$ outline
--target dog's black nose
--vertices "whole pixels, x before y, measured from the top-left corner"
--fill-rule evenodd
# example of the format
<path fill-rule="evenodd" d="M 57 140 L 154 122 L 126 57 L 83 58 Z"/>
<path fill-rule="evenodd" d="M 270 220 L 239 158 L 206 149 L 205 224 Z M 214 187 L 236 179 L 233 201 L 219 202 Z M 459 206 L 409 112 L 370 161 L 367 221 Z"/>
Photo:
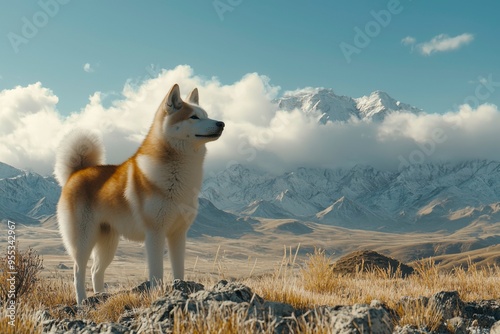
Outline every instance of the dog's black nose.
<path fill-rule="evenodd" d="M 217 123 L 216 121 L 216 126 L 222 128 L 224 128 L 225 124 L 224 122 L 218 121 Z"/>

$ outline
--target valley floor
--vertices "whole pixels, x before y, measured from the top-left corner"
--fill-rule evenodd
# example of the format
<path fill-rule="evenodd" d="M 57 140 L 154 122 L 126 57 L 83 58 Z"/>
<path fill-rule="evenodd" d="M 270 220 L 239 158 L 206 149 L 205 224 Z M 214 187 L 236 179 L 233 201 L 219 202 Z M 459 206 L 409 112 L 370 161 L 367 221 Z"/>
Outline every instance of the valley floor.
<path fill-rule="evenodd" d="M 460 266 L 466 268 L 471 262 L 480 266 L 500 265 L 500 246 L 497 239 L 500 234 L 500 223 L 479 222 L 450 234 L 446 232 L 422 233 L 394 233 L 360 230 L 354 230 L 309 222 L 290 220 L 259 219 L 252 222 L 253 232 L 237 238 L 228 238 L 217 236 L 188 237 L 186 263 L 187 278 L 202 275 L 221 278 L 238 278 L 272 273 L 281 263 L 283 255 L 290 252 L 297 253 L 296 263 L 301 266 L 316 249 L 322 249 L 329 258 L 334 261 L 344 255 L 357 250 L 374 250 L 380 253 L 397 259 L 404 263 L 411 264 L 416 261 L 432 257 L 433 261 L 439 264 L 441 269 L 448 270 Z M 72 268 L 72 261 L 66 253 L 57 229 L 57 223 L 53 217 L 37 225 L 24 225 L 18 224 L 16 232 L 20 248 L 34 247 L 44 259 L 44 276 L 58 274 L 72 276 L 72 270 L 60 268 Z M 125 240 L 121 240 L 114 260 L 106 272 L 106 281 L 122 283 L 143 282 L 147 276 L 144 246 L 140 243 Z M 164 260 L 166 276 L 171 272 L 167 253 Z M 0 238 L 0 244 L 6 244 L 7 236 L 3 234 Z"/>
<path fill-rule="evenodd" d="M 251 220 L 253 231 L 238 238 L 206 236 L 187 238 L 186 280 L 203 283 L 205 290 L 196 295 L 184 294 L 180 300 L 171 285 L 170 266 L 167 253 L 164 261 L 167 290 L 145 297 L 130 290 L 148 277 L 143 244 L 124 240 L 120 242 L 115 259 L 106 272 L 107 290 L 112 293 L 108 301 L 73 312 L 74 298 L 72 264 L 63 247 L 55 219 L 51 218 L 38 225 L 17 225 L 16 234 L 20 249 L 33 248 L 43 257 L 43 269 L 40 280 L 30 294 L 19 299 L 18 326 L 27 333 L 40 332 L 40 316 L 47 317 L 43 326 L 56 326 L 62 334 L 67 326 L 82 326 L 78 333 L 96 329 L 105 331 L 114 326 L 121 328 L 156 326 L 179 333 L 194 332 L 200 329 L 175 327 L 184 324 L 210 325 L 225 331 L 226 322 L 217 321 L 222 316 L 235 320 L 233 332 L 238 333 L 249 324 L 269 327 L 267 332 L 272 332 L 276 323 L 267 323 L 257 319 L 253 322 L 247 322 L 241 310 L 257 302 L 252 296 L 241 308 L 233 303 L 234 309 L 205 309 L 206 313 L 183 311 L 183 305 L 199 302 L 211 308 L 210 296 L 233 294 L 240 296 L 239 288 L 259 296 L 257 309 L 263 312 L 271 306 L 287 320 L 286 314 L 297 313 L 292 325 L 304 329 L 306 333 L 315 333 L 322 327 L 325 333 L 351 333 L 332 330 L 340 309 L 352 321 L 349 326 L 358 326 L 355 313 L 360 311 L 369 323 L 373 323 L 372 311 L 380 315 L 380 324 L 388 324 L 384 317 L 390 317 L 390 333 L 439 333 L 453 333 L 452 327 L 456 325 L 470 333 L 476 328 L 488 330 L 500 319 L 500 246 L 496 244 L 500 229 L 500 223 L 477 223 L 452 233 L 390 233 L 377 231 L 355 230 L 292 220 Z M 360 249 L 372 249 L 414 266 L 417 273 L 407 278 L 397 277 L 386 271 L 356 272 L 350 277 L 332 272 L 332 263 L 339 257 Z M 451 320 L 452 314 L 443 319 L 446 309 L 436 311 L 436 306 L 428 301 L 453 297 L 461 305 L 453 324 Z M 168 312 L 172 317 L 160 323 L 148 323 L 161 312 Z M 87 276 L 88 295 L 92 296 L 89 270 Z M 476 315 L 486 318 L 484 323 L 474 322 Z M 7 237 L 1 236 L 0 243 L 7 244 Z M 0 311 L 4 315 L 8 313 L 4 306 Z M 341 309 L 335 305 L 347 305 Z M 312 320 L 307 314 L 315 315 Z M 417 328 L 411 332 L 407 328 Z"/>

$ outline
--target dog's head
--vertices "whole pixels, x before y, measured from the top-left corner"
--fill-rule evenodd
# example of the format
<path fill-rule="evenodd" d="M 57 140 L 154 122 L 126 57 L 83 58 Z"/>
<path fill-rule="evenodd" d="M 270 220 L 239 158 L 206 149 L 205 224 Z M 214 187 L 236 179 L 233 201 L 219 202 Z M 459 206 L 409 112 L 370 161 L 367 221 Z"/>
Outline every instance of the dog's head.
<path fill-rule="evenodd" d="M 201 144 L 218 139 L 222 134 L 225 124 L 221 121 L 209 119 L 205 110 L 199 106 L 199 95 L 196 87 L 189 95 L 186 101 L 181 100 L 179 87 L 176 83 L 170 90 L 164 99 L 160 108 L 162 112 L 162 131 L 167 140 L 172 139 L 190 141 Z"/>

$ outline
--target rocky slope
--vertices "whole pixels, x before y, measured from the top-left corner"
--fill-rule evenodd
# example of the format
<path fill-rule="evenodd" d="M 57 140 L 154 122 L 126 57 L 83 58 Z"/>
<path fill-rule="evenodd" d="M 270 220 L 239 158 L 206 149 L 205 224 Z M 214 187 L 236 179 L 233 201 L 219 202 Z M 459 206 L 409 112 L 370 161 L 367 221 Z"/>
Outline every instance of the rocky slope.
<path fill-rule="evenodd" d="M 457 291 L 442 291 L 429 297 L 411 298 L 406 297 L 401 299 L 397 307 L 401 311 L 419 304 L 432 308 L 441 315 L 441 321 L 432 328 L 419 327 L 410 324 L 403 327 L 395 326 L 401 314 L 379 301 L 373 299 L 370 304 L 358 304 L 350 306 L 319 306 L 314 309 L 298 309 L 288 304 L 267 301 L 242 284 L 222 280 L 211 288 L 207 289 L 199 283 L 176 280 L 166 294 L 155 301 L 148 308 L 131 310 L 123 314 L 117 322 L 96 324 L 87 320 L 75 320 L 71 317 L 76 315 L 81 316 L 90 308 L 108 299 L 111 295 L 104 293 L 88 298 L 80 308 L 64 306 L 58 311 L 68 313 L 68 319 L 55 319 L 50 316 L 49 310 L 38 312 L 38 320 L 42 323 L 44 333 L 130 333 L 146 333 L 155 332 L 170 333 L 175 330 L 192 329 L 195 323 L 200 332 L 209 332 L 210 322 L 219 320 L 227 325 L 226 330 L 256 333 L 295 333 L 322 327 L 329 333 L 347 334 L 362 333 L 370 334 L 413 333 L 489 333 L 498 333 L 500 326 L 500 302 L 494 301 L 462 302 Z M 132 290 L 136 293 L 142 293 L 148 285 L 144 284 Z"/>

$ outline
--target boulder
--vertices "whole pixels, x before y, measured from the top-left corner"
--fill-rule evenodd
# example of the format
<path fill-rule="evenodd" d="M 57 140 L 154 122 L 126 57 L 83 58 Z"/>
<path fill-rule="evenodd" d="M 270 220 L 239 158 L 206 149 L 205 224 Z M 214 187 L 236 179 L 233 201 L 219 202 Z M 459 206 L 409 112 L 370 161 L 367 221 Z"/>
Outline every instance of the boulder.
<path fill-rule="evenodd" d="M 353 252 L 342 257 L 335 262 L 332 267 L 334 272 L 346 275 L 351 275 L 360 270 L 363 272 L 368 272 L 376 270 L 390 271 L 392 275 L 400 274 L 402 277 L 406 277 L 414 272 L 413 268 L 395 259 L 386 256 L 371 250 L 364 250 Z"/>

